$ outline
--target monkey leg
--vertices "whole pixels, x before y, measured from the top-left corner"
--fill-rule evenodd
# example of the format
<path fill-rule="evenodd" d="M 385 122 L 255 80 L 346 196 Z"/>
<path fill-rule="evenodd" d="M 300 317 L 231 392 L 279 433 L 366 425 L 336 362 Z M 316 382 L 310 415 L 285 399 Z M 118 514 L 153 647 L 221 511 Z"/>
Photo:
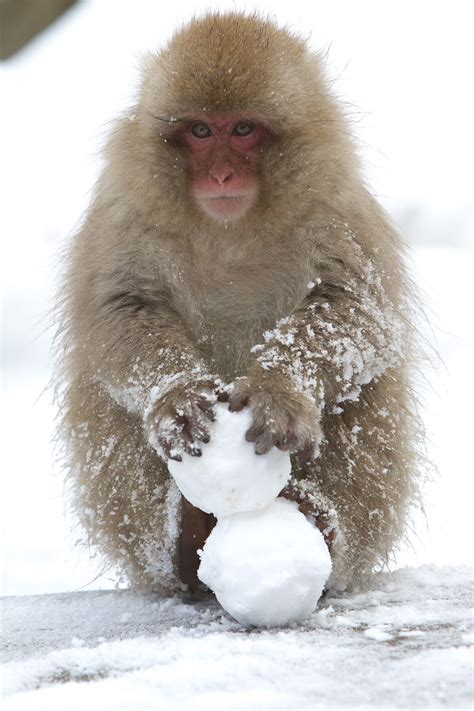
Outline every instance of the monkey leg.
<path fill-rule="evenodd" d="M 178 547 L 179 569 L 179 576 L 181 581 L 188 586 L 190 590 L 194 591 L 200 584 L 197 572 L 199 567 L 200 561 L 197 551 L 202 549 L 217 520 L 212 514 L 208 514 L 195 507 L 183 496 L 181 500 L 181 530 Z"/>
<path fill-rule="evenodd" d="M 72 488 L 73 506 L 87 534 L 87 541 L 109 560 L 114 561 L 134 586 L 155 590 L 172 592 L 182 587 L 178 575 L 178 547 L 181 495 L 165 465 L 145 441 L 141 420 L 115 404 L 98 385 L 88 383 L 87 386 L 76 385 L 69 393 L 64 426 L 67 430 L 68 449 L 66 455 L 70 465 L 69 480 Z"/>
<path fill-rule="evenodd" d="M 387 563 L 391 553 L 405 531 L 409 506 L 417 497 L 416 465 L 416 419 L 410 409 L 402 373 L 390 374 L 366 386 L 357 402 L 345 402 L 338 412 L 327 414 L 322 423 L 324 438 L 319 457 L 301 468 L 295 461 L 291 483 L 294 492 L 293 497 L 310 503 L 310 507 L 324 511 L 335 531 L 331 543 L 333 566 L 330 587 L 339 589 L 364 582 L 376 567 Z"/>

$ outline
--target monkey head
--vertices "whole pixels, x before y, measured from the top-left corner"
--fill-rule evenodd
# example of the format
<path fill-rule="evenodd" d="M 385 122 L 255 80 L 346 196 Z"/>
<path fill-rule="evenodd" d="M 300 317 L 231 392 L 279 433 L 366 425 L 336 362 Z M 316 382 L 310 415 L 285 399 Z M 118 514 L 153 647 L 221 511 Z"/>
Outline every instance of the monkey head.
<path fill-rule="evenodd" d="M 338 195 L 345 177 L 352 170 L 353 154 L 344 118 L 328 87 L 320 58 L 309 50 L 304 41 L 272 23 L 253 16 L 211 14 L 179 30 L 165 48 L 145 58 L 137 102 L 121 120 L 108 149 L 115 166 L 113 184 L 121 192 L 117 197 L 123 204 L 124 194 L 151 224 L 182 233 L 188 224 L 210 230 L 224 222 L 234 226 L 246 221 L 250 228 L 264 227 L 273 233 L 287 230 L 286 215 L 291 213 L 291 225 L 301 216 L 312 212 L 315 197 L 323 190 Z"/>

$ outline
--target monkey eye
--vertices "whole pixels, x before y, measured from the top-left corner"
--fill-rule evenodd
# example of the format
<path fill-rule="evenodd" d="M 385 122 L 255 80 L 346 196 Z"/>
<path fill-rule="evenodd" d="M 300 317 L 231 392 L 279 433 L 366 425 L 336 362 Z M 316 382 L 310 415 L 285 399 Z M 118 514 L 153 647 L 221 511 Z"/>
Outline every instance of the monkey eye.
<path fill-rule="evenodd" d="M 210 127 L 206 124 L 202 122 L 198 122 L 191 126 L 191 133 L 197 138 L 202 139 L 206 138 L 210 136 L 212 132 Z"/>
<path fill-rule="evenodd" d="M 247 121 L 241 121 L 235 125 L 233 130 L 233 134 L 239 136 L 246 136 L 250 135 L 253 131 L 254 127 L 252 123 Z"/>

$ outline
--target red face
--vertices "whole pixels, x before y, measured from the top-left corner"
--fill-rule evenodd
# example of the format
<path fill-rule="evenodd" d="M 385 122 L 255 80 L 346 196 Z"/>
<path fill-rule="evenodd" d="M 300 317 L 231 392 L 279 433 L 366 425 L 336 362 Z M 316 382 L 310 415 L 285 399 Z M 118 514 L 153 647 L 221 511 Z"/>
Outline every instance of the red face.
<path fill-rule="evenodd" d="M 194 198 L 206 214 L 220 221 L 236 220 L 243 216 L 255 202 L 259 189 L 257 166 L 260 150 L 266 134 L 265 128 L 257 122 L 244 117 L 225 115 L 187 121 L 180 131 L 180 137 L 187 150 L 191 165 L 193 178 L 192 189 Z"/>

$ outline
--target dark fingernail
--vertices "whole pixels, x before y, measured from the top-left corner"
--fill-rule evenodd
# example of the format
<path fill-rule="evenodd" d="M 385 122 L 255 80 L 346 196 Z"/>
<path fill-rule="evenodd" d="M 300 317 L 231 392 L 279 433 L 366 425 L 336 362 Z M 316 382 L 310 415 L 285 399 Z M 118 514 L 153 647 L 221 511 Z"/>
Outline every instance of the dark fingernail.
<path fill-rule="evenodd" d="M 202 451 L 199 449 L 193 449 L 191 452 L 191 456 L 195 456 L 198 457 L 202 456 Z"/>
<path fill-rule="evenodd" d="M 174 456 L 170 456 L 169 458 L 174 461 L 180 462 L 182 461 L 182 457 L 180 455 L 176 455 Z"/>
<path fill-rule="evenodd" d="M 210 442 L 210 437 L 208 436 L 206 436 L 201 438 L 201 441 L 206 444 Z"/>

